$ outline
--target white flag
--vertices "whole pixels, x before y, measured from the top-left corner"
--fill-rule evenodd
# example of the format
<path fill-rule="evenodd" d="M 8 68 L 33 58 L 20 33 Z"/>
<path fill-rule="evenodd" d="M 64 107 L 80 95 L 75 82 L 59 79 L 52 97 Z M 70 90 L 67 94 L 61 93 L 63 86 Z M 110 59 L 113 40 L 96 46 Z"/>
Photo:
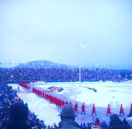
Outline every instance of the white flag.
<path fill-rule="evenodd" d="M 81 49 L 86 49 L 87 48 L 85 43 L 84 42 L 80 42 L 80 45 Z"/>

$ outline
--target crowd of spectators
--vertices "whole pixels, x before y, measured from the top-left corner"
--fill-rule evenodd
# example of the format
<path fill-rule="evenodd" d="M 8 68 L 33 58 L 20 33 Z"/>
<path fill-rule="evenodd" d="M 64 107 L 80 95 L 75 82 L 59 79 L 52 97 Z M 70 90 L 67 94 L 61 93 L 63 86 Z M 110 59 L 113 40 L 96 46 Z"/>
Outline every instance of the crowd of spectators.
<path fill-rule="evenodd" d="M 24 116 L 23 109 L 22 107 L 21 111 L 15 108 L 15 110 L 11 110 L 13 106 L 17 104 L 21 104 L 25 106 L 28 111 L 28 116 L 26 121 L 29 128 L 26 129 L 60 129 L 63 124 L 65 125 L 63 121 L 65 121 L 65 120 L 69 122 L 69 115 L 68 117 L 66 113 L 68 113 L 70 112 L 70 117 L 72 114 L 72 119 L 70 120 L 74 120 L 73 117 L 75 117 L 75 113 L 70 111 L 66 112 L 68 111 L 63 111 L 63 109 L 62 108 L 61 116 L 62 122 L 61 122 L 57 125 L 55 124 L 51 126 L 52 125 L 45 125 L 44 121 L 38 119 L 35 114 L 28 110 L 28 104 L 24 104 L 24 102 L 17 96 L 17 92 L 13 90 L 11 90 L 13 89 L 5 84 L 1 85 L 0 88 L 0 129 L 13 129 L 8 127 L 8 126 L 11 119 L 10 118 L 12 114 L 14 115 L 13 118 L 16 119 L 20 119 L 22 115 L 23 116 Z M 118 129 L 116 128 L 125 129 L 131 129 L 129 125 L 125 119 L 122 121 L 120 120 L 118 115 L 115 114 L 111 116 L 111 120 L 108 126 L 105 121 L 101 122 L 100 122 L 98 118 L 93 122 L 87 124 L 83 123 L 76 128 L 85 129 L 91 129 L 92 125 L 98 126 L 102 128 L 100 129 Z M 66 114 L 66 118 L 63 118 L 65 115 Z M 17 125 L 18 125 L 18 120 L 17 123 L 16 121 Z M 74 122 L 73 123 L 76 125 Z"/>
<path fill-rule="evenodd" d="M 13 105 L 19 103 L 23 104 L 26 106 L 28 110 L 28 106 L 29 105 L 25 104 L 24 103 L 17 95 L 17 92 L 13 90 L 11 89 L 13 88 L 6 86 L 8 85 L 1 85 L 0 88 L 0 129 L 6 129 L 8 124 L 8 121 L 10 121 L 9 117 L 10 118 L 11 111 L 10 113 L 11 110 L 10 110 Z M 35 114 L 29 111 L 28 119 L 27 124 L 30 125 L 28 126 L 33 128 L 31 129 L 44 129 L 46 128 L 46 124 L 45 126 L 44 121 L 38 119 Z M 19 114 L 22 112 L 20 111 L 18 115 L 17 114 L 17 118 L 21 115 L 23 114 Z"/>
<path fill-rule="evenodd" d="M 81 81 L 116 81 L 131 80 L 132 78 L 132 74 L 131 72 L 126 74 L 124 73 L 118 73 L 120 72 L 104 69 L 83 69 L 83 67 L 80 71 L 82 72 L 79 72 L 79 69 L 77 68 L 65 68 L 67 69 L 61 68 L 62 69 L 58 68 L 0 68 L 0 82 L 12 83 L 25 82 L 43 81 L 46 82 L 74 82 L 79 81 L 79 73 L 82 73 L 81 74 Z"/>
<path fill-rule="evenodd" d="M 7 129 L 8 122 L 10 119 L 10 110 L 13 105 L 17 103 L 19 103 L 24 104 L 28 109 L 28 105 L 23 103 L 23 101 L 17 96 L 17 92 L 11 89 L 13 88 L 10 87 L 6 85 L 9 83 L 29 82 L 41 81 L 48 82 L 74 82 L 79 81 L 79 73 L 80 73 L 78 68 L 72 68 L 66 69 L 60 68 L 62 69 L 52 68 L 0 68 L 0 80 L 1 84 L 0 89 L 0 129 Z M 132 79 L 132 74 L 127 74 L 123 73 L 119 74 L 119 72 L 115 72 L 111 70 L 101 69 L 81 69 L 81 81 L 119 81 Z M 79 127 L 79 128 L 84 129 L 91 129 L 92 125 L 98 125 L 102 127 L 102 129 L 114 129 L 117 127 L 114 125 L 120 124 L 124 127 L 120 129 L 128 129 L 129 127 L 128 123 L 124 120 L 123 122 L 120 121 L 116 115 L 113 117 L 111 119 L 110 125 L 107 125 L 105 121 L 101 122 L 97 119 L 92 123 L 87 123 L 89 124 L 82 123 Z M 36 115 L 33 113 L 29 111 L 29 113 L 27 123 L 30 128 L 35 129 L 56 129 L 61 128 L 57 125 L 45 125 L 44 121 L 38 119 Z M 117 120 L 117 123 L 114 122 Z"/>

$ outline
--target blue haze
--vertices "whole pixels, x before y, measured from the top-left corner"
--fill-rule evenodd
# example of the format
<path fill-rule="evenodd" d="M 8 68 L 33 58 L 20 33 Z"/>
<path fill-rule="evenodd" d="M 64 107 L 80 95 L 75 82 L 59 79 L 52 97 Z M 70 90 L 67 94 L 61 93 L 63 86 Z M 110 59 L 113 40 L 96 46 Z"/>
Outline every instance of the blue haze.
<path fill-rule="evenodd" d="M 118 69 L 132 69 L 132 0 L 0 0 L 0 62 L 15 62 L 19 63 L 35 60 L 49 60 L 55 62 L 66 64 L 74 65 L 78 65 L 90 67 L 102 67 Z"/>

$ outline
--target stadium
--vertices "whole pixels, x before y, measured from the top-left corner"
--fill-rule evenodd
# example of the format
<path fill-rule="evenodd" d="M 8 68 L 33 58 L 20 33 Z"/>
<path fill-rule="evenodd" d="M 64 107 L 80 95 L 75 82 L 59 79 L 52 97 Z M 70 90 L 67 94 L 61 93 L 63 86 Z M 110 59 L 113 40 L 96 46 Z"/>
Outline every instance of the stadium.
<path fill-rule="evenodd" d="M 52 0 L 47 1 L 37 0 L 39 1 L 22 0 L 18 1 L 14 0 L 2 0 L 0 3 L 1 16 L 0 25 L 0 93 L 0 129 L 85 129 L 132 129 L 132 65 L 131 56 L 132 40 L 131 36 L 132 26 L 131 27 L 132 16 L 131 9 L 132 1 L 121 1 L 117 0 L 107 1 L 107 2 L 103 0 L 99 1 L 84 0 L 80 1 L 70 0 L 72 1 L 63 1 L 57 0 L 56 2 Z"/>

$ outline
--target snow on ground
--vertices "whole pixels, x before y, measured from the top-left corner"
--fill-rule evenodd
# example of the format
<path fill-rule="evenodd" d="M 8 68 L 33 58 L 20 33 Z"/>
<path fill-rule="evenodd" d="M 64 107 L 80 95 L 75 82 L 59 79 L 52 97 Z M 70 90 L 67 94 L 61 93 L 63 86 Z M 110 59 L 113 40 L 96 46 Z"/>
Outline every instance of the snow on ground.
<path fill-rule="evenodd" d="M 121 83 L 115 82 L 91 82 L 79 83 L 74 82 L 70 83 L 66 83 L 51 83 L 31 84 L 31 86 L 36 86 L 34 87 L 40 88 L 44 90 L 48 90 L 49 87 L 53 86 L 62 87 L 64 90 L 60 92 L 56 91 L 52 92 L 53 94 L 63 98 L 66 98 L 72 100 L 72 102 L 78 102 L 80 103 L 79 107 L 83 101 L 86 105 L 87 111 L 86 110 L 86 115 L 82 115 L 79 113 L 76 119 L 77 123 L 86 122 L 91 122 L 93 118 L 91 115 L 92 105 L 94 104 L 96 105 L 97 113 L 98 116 L 101 120 L 106 119 L 104 120 L 109 121 L 109 119 L 106 115 L 106 109 L 108 104 L 110 104 L 112 111 L 112 113 L 118 113 L 119 115 L 120 104 L 123 104 L 125 115 L 128 115 L 130 109 L 130 105 L 132 102 L 131 100 L 132 96 L 132 82 L 119 82 Z M 60 119 L 58 115 L 60 111 L 55 105 L 51 104 L 42 98 L 39 97 L 32 93 L 20 92 L 22 93 L 18 93 L 21 99 L 22 99 L 29 105 L 29 109 L 37 115 L 39 119 L 44 120 L 46 124 L 50 124 L 57 123 L 61 120 Z M 12 85 L 13 89 L 17 89 L 18 85 Z M 25 90 L 22 87 L 21 90 Z"/>
<path fill-rule="evenodd" d="M 123 107 L 129 108 L 131 103 L 132 103 L 131 99 L 132 97 L 132 83 L 120 82 L 122 83 L 114 82 L 86 82 L 84 83 L 48 83 L 47 85 L 47 83 L 39 85 L 36 85 L 36 87 L 39 87 L 43 89 L 47 89 L 49 87 L 54 86 L 58 86 L 64 88 L 64 91 L 60 92 L 62 93 L 57 92 L 59 93 L 56 92 L 56 94 L 61 94 L 64 96 L 68 96 L 69 97 L 75 101 L 79 102 L 83 102 L 88 105 L 90 105 L 94 104 L 99 107 L 107 107 L 108 103 L 109 104 L 114 108 L 120 107 L 120 104 L 123 104 Z M 91 89 L 94 89 L 98 92 L 93 92 L 95 91 Z"/>
<path fill-rule="evenodd" d="M 22 92 L 18 92 L 18 96 L 25 102 L 23 103 L 27 103 L 30 110 L 36 114 L 39 119 L 45 121 L 45 124 L 48 125 L 53 125 L 54 123 L 58 123 L 60 121 L 59 112 L 56 106 L 55 105 L 48 102 L 42 98 L 39 97 L 33 93 L 26 92 L 26 90 L 21 87 L 20 86 L 20 91 Z M 18 89 L 18 84 L 11 84 L 8 86 L 12 86 L 13 89 L 16 90 Z"/>

